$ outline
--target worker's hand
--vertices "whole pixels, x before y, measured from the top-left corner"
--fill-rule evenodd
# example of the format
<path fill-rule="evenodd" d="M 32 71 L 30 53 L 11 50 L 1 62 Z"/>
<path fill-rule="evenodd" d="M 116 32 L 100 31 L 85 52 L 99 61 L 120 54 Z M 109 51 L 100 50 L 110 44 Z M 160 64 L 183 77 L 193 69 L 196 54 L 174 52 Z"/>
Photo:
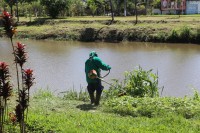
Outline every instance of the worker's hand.
<path fill-rule="evenodd" d="M 108 70 L 112 69 L 111 68 L 108 64 Z"/>

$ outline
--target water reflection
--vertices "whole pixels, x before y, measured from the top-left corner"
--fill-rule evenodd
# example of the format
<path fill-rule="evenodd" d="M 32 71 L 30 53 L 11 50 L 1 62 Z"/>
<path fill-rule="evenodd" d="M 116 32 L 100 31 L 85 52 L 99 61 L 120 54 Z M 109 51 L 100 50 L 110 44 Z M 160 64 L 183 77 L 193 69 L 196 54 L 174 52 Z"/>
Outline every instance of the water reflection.
<path fill-rule="evenodd" d="M 192 92 L 192 86 L 200 90 L 199 77 L 200 70 L 198 68 L 200 65 L 200 46 L 196 45 L 188 44 L 165 44 L 143 43 L 131 43 L 127 42 L 119 43 L 104 43 L 100 42 L 96 43 L 71 42 L 55 41 L 43 41 L 25 40 L 21 40 L 21 42 L 27 45 L 27 49 L 29 56 L 28 62 L 26 66 L 34 69 L 36 79 L 36 83 L 33 90 L 40 88 L 47 88 L 47 87 L 51 90 L 58 92 L 73 88 L 79 90 L 81 87 L 86 88 L 86 84 L 84 70 L 84 63 L 87 58 L 90 51 L 95 50 L 103 61 L 112 66 L 111 72 L 109 76 L 105 78 L 106 81 L 111 82 L 111 79 L 123 79 L 124 71 L 128 71 L 133 70 L 136 66 L 140 65 L 144 69 L 148 70 L 153 69 L 155 73 L 158 71 L 159 77 L 159 85 L 165 87 L 163 93 L 164 96 L 179 96 L 190 95 Z M 8 62 L 11 67 L 12 75 L 15 75 L 14 71 L 13 62 L 13 56 L 11 53 L 11 46 L 9 40 L 1 39 L 0 42 L 0 61 L 4 61 Z M 108 86 L 105 84 L 106 88 Z"/>

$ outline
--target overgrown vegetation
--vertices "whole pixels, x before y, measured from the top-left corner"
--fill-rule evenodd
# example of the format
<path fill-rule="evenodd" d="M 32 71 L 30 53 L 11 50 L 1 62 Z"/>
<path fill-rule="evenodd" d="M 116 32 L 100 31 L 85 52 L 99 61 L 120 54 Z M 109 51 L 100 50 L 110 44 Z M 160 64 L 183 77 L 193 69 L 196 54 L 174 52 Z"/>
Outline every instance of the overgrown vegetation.
<path fill-rule="evenodd" d="M 119 96 L 125 96 L 123 95 L 134 97 L 155 97 L 159 96 L 158 91 L 159 90 L 158 83 L 158 75 L 153 73 L 152 74 L 152 69 L 147 71 L 142 69 L 139 65 L 138 69 L 128 72 L 129 71 L 125 72 L 125 76 L 123 81 L 121 82 L 117 81 L 119 80 L 114 80 L 113 86 L 110 87 L 109 90 L 106 91 L 105 96 L 106 99 Z"/>
<path fill-rule="evenodd" d="M 196 119 L 200 117 L 200 101 L 200 97 L 197 91 L 194 92 L 194 96 L 192 97 L 177 98 L 169 97 L 159 97 L 158 90 L 159 90 L 158 83 L 158 74 L 154 74 L 153 75 L 152 70 L 145 71 L 140 66 L 139 68 L 131 72 L 126 72 L 124 81 L 120 84 L 117 79 L 111 88 L 105 92 L 105 98 L 107 99 L 105 102 L 105 110 L 115 113 L 123 115 L 130 115 L 134 117 L 139 117 L 143 116 L 152 118 L 153 117 L 159 117 L 171 115 L 178 115 L 187 119 L 194 118 Z"/>
<path fill-rule="evenodd" d="M 199 105 L 200 99 L 196 99 L 193 97 L 189 98 L 189 97 L 182 98 L 162 97 L 151 98 L 147 97 L 143 98 L 134 98 L 129 96 L 125 96 L 120 98 L 112 99 L 106 102 L 106 110 L 123 115 L 130 115 L 134 117 L 144 116 L 149 118 L 154 117 L 158 117 L 171 115 L 171 114 L 183 117 L 184 118 L 189 119 L 193 118 L 198 119 L 200 118 L 200 103 Z"/>
<path fill-rule="evenodd" d="M 77 100 L 77 97 L 74 97 L 75 101 L 71 96 L 70 100 L 63 97 L 57 96 L 51 92 L 47 90 L 40 90 L 33 95 L 30 101 L 30 108 L 27 126 L 27 132 L 35 133 L 40 132 L 59 132 L 63 133 L 68 132 L 84 132 L 82 133 L 90 132 L 101 133 L 102 131 L 107 132 L 116 133 L 127 132 L 152 132 L 156 133 L 165 132 L 180 132 L 184 133 L 193 132 L 197 132 L 200 130 L 199 111 L 200 106 L 199 102 L 200 95 L 196 92 L 193 97 L 178 98 L 166 97 L 157 97 L 153 98 L 147 97 L 139 98 L 129 97 L 131 96 L 114 97 L 110 99 L 103 99 L 105 103 L 98 107 L 93 106 L 89 104 L 89 100 L 85 102 Z M 5 129 L 12 131 L 12 133 L 18 133 L 19 129 L 17 126 L 13 126 L 11 122 L 7 121 L 7 126 L 6 124 Z M 70 92 L 68 95 L 72 93 Z"/>

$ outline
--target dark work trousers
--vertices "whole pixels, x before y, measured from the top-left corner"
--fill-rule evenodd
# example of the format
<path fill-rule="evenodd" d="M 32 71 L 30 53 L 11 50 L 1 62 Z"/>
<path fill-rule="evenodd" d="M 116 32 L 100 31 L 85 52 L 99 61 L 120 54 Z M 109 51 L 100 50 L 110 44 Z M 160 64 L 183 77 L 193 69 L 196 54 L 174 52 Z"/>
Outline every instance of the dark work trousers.
<path fill-rule="evenodd" d="M 102 86 L 101 82 L 102 81 L 98 79 L 98 82 L 96 83 L 88 83 L 88 86 L 87 87 L 91 102 L 91 104 L 95 103 L 95 105 L 99 105 L 100 98 L 104 87 Z M 96 97 L 95 99 L 94 93 L 96 90 Z"/>

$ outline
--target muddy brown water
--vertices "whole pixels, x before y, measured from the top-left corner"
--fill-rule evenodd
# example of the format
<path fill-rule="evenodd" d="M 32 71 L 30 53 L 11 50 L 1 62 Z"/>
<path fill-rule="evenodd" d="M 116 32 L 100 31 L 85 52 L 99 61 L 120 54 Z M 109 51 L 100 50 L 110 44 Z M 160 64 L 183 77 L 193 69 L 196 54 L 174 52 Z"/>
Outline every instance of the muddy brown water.
<path fill-rule="evenodd" d="M 33 92 L 41 88 L 44 89 L 48 89 L 56 93 L 72 89 L 77 90 L 81 88 L 85 91 L 86 85 L 84 67 L 84 62 L 88 57 L 90 51 L 95 50 L 103 61 L 112 67 L 111 72 L 105 79 L 107 82 L 112 83 L 112 79 L 116 79 L 123 80 L 125 71 L 131 71 L 140 65 L 143 69 L 148 70 L 152 69 L 155 74 L 158 70 L 159 82 L 160 87 L 164 86 L 163 96 L 169 96 L 182 97 L 186 95 L 193 95 L 193 87 L 199 91 L 200 91 L 200 46 L 193 44 L 175 44 L 153 43 L 126 42 L 120 43 L 104 43 L 100 42 L 90 43 L 63 41 L 47 41 L 25 40 L 19 40 L 23 43 L 27 45 L 28 57 L 28 61 L 25 66 L 27 68 L 31 68 L 34 70 L 35 78 L 35 84 L 32 88 Z M 13 56 L 11 53 L 12 48 L 9 40 L 0 38 L 0 60 L 9 63 L 11 73 L 14 85 L 15 83 L 15 69 L 13 61 Z M 104 83 L 103 83 L 106 89 L 110 86 Z M 18 42 L 14 39 L 14 43 Z M 106 74 L 106 72 L 102 72 L 102 74 Z"/>

